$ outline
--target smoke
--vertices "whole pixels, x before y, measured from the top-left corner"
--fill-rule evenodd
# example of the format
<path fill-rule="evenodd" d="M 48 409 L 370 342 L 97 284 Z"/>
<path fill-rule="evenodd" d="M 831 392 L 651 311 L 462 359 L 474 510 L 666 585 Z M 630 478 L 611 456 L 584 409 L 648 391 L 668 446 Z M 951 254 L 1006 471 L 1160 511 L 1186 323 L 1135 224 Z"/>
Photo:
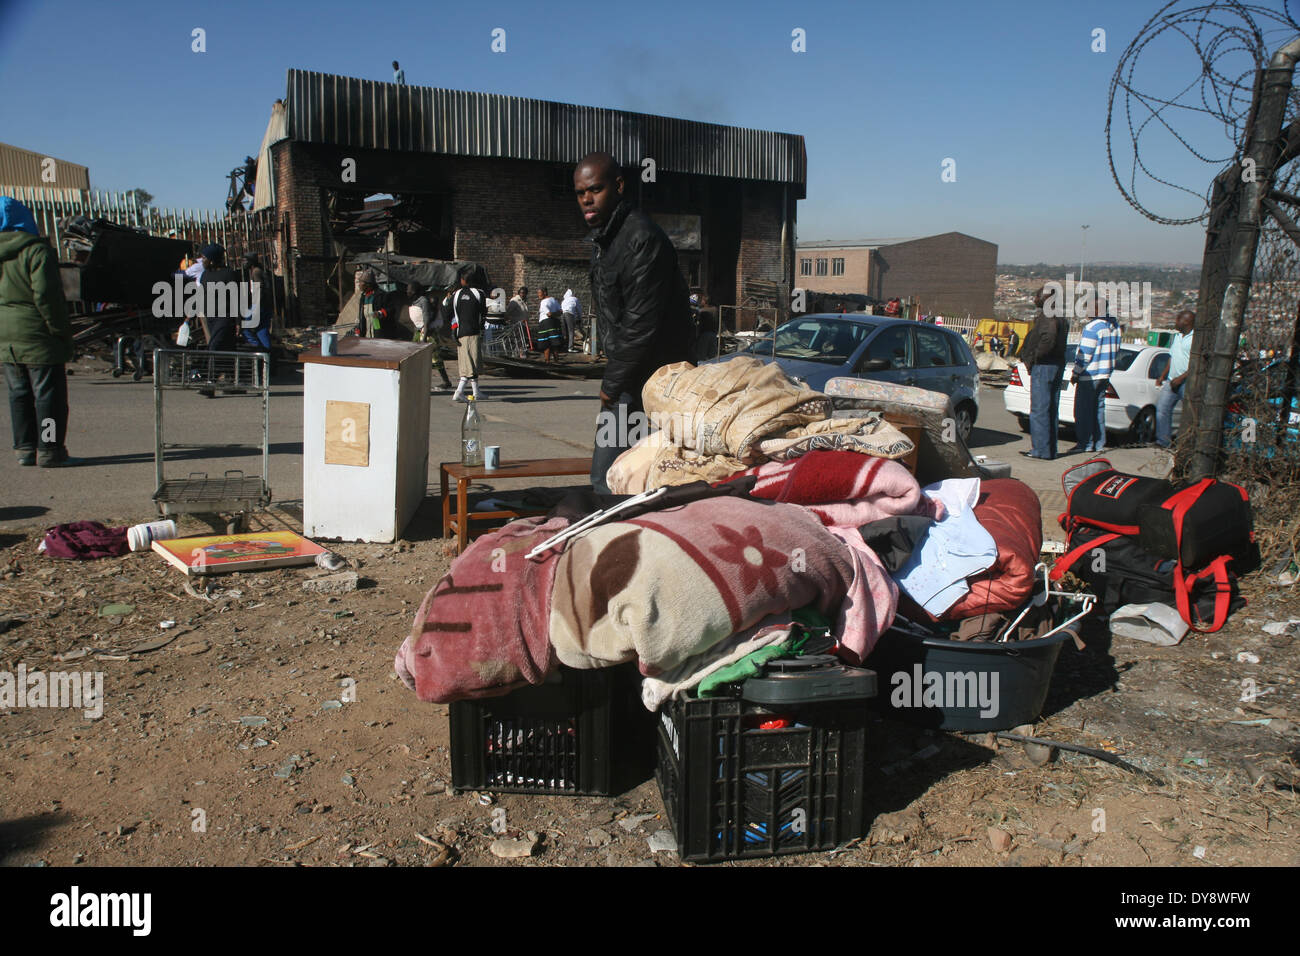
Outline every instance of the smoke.
<path fill-rule="evenodd" d="M 717 124 L 728 125 L 733 112 L 715 85 L 703 82 L 697 67 L 666 56 L 664 50 L 656 50 L 641 44 L 625 42 L 613 45 L 607 53 L 611 67 L 609 89 L 619 103 L 615 108 Z"/>

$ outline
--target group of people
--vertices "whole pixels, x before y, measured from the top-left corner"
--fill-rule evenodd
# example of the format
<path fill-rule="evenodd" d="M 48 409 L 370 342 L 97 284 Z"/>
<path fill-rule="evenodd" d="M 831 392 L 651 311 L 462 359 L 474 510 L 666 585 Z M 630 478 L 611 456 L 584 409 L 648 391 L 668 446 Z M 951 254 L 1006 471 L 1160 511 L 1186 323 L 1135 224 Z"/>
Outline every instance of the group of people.
<path fill-rule="evenodd" d="M 245 252 L 239 271 L 227 266 L 225 247 L 214 243 L 203 246 L 195 260 L 183 259 L 178 270 L 185 278 L 185 284 L 195 283 L 203 290 L 213 283 L 243 283 L 257 288 L 258 294 L 252 298 L 250 314 L 239 314 L 240 310 L 230 311 L 229 304 L 240 300 L 221 296 L 210 297 L 215 308 L 207 309 L 208 295 L 199 296 L 204 307 L 198 319 L 208 349 L 212 351 L 229 351 L 235 349 L 237 343 L 236 328 L 241 332 L 243 341 L 253 348 L 268 352 L 272 349 L 271 329 L 274 306 L 268 278 L 256 252 Z M 195 330 L 187 326 L 177 344 L 185 345 L 192 341 Z"/>
<path fill-rule="evenodd" d="M 1003 358 L 1017 356 L 1023 343 L 1015 327 L 1004 327 L 1001 332 L 997 331 L 992 332 L 986 342 L 982 333 L 973 333 L 972 344 L 973 350 L 977 352 L 985 351 L 986 346 L 988 351 Z"/>
<path fill-rule="evenodd" d="M 373 269 L 360 269 L 356 279 L 359 298 L 358 324 L 353 331 L 359 336 L 400 339 L 413 337 L 399 322 L 400 309 L 405 305 L 414 329 L 414 341 L 437 342 L 440 334 L 448 331 L 457 345 L 457 363 L 461 376 L 452 399 L 456 402 L 464 402 L 468 391 L 477 400 L 482 398 L 478 381 L 484 349 L 513 322 L 528 324 L 527 287 L 520 287 L 508 303 L 504 315 L 490 311 L 487 291 L 483 289 L 477 268 L 467 263 L 457 272 L 457 286 L 447 290 L 429 290 L 417 284 L 407 284 L 405 303 L 398 296 L 379 291 Z M 581 320 L 581 304 L 571 289 L 567 289 L 562 300 L 557 300 L 543 287 L 536 290 L 539 307 L 538 333 L 534 344 L 546 363 L 554 362 L 556 353 L 572 349 Z M 447 390 L 452 386 L 438 350 L 434 348 L 432 362 Z"/>
<path fill-rule="evenodd" d="M 535 345 L 542 354 L 544 362 L 553 363 L 558 352 L 573 351 L 576 335 L 581 326 L 582 311 L 580 301 L 571 289 L 566 289 L 562 299 L 557 299 L 551 295 L 546 287 L 539 287 L 535 293 L 539 304 L 538 317 L 538 332 Z M 507 305 L 506 312 L 507 322 L 521 322 L 526 325 L 529 312 L 527 287 L 519 287 Z"/>
<path fill-rule="evenodd" d="M 32 210 L 12 197 L 0 197 L 0 363 L 4 367 L 16 459 L 21 466 L 62 467 L 76 463 L 66 448 L 69 412 L 66 364 L 73 358 L 73 338 L 67 301 L 64 296 L 57 253 L 46 239 L 41 238 Z M 202 295 L 198 326 L 204 332 L 206 348 L 213 351 L 235 349 L 237 327 L 251 347 L 270 352 L 273 305 L 266 272 L 255 254 L 245 254 L 240 270 L 228 267 L 224 247 L 209 243 L 194 260 L 184 259 L 178 268 L 186 295 L 195 283 L 204 291 L 213 283 L 250 284 L 258 288 L 257 296 Z M 251 302 L 252 309 L 244 313 L 244 304 Z M 178 331 L 184 345 L 187 333 Z"/>
<path fill-rule="evenodd" d="M 1047 299 L 1046 289 L 1039 289 L 1033 300 L 1039 312 L 1021 347 L 1021 359 L 1030 371 L 1031 410 L 1030 415 L 1031 450 L 1021 452 L 1025 457 L 1048 460 L 1058 458 L 1059 395 L 1064 383 L 1069 322 L 1064 316 L 1048 316 L 1042 308 Z M 1106 450 L 1105 398 L 1121 347 L 1121 330 L 1118 320 L 1110 315 L 1105 303 L 1098 299 L 1094 315 L 1084 327 L 1069 374 L 1074 388 L 1074 425 L 1077 443 L 1063 454 L 1096 453 Z M 1160 391 L 1156 408 L 1156 446 L 1168 448 L 1172 439 L 1172 414 L 1184 395 L 1189 364 L 1195 313 L 1184 310 L 1175 319 L 1177 334 L 1172 345 L 1169 368 L 1155 380 Z"/>

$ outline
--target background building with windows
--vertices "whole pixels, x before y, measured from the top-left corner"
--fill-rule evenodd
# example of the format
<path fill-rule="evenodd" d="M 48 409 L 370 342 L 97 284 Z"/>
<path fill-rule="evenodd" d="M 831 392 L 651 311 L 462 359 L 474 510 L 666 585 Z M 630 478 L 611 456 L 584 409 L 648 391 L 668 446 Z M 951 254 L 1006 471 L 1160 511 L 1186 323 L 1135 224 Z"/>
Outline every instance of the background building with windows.
<path fill-rule="evenodd" d="M 914 300 L 924 314 L 993 316 L 998 245 L 956 231 L 932 236 L 905 240 L 799 241 L 796 246 L 795 286 L 816 292 L 866 295 L 883 301 L 893 297 Z"/>

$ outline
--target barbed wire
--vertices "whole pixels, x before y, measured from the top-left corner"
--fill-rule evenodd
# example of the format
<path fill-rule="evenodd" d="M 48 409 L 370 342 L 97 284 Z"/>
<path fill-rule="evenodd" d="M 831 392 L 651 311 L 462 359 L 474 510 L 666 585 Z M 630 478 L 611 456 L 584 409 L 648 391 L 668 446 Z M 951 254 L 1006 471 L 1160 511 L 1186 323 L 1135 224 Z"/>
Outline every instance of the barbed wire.
<path fill-rule="evenodd" d="M 1116 185 L 1128 203 L 1149 219 L 1162 224 L 1183 225 L 1207 221 L 1213 177 L 1218 171 L 1240 161 L 1244 151 L 1257 72 L 1266 66 L 1275 48 L 1300 33 L 1300 25 L 1291 12 L 1292 0 L 1283 0 L 1282 10 L 1229 0 L 1186 6 L 1186 0 L 1174 0 L 1160 9 L 1143 27 L 1122 54 L 1109 86 L 1106 145 L 1111 174 Z M 1140 90 L 1137 73 L 1142 56 L 1161 38 L 1183 39 L 1195 54 L 1186 60 L 1199 66 L 1199 73 L 1171 98 Z M 1142 138 L 1162 129 L 1196 159 L 1219 170 L 1207 177 L 1204 189 L 1173 181 L 1172 174 L 1158 175 L 1142 154 Z M 1143 185 L 1157 184 L 1196 198 L 1203 208 L 1191 217 L 1166 216 L 1147 207 L 1138 196 L 1140 175 Z M 1191 113 L 1221 122 L 1227 147 L 1192 143 L 1197 133 L 1178 124 Z M 1126 183 L 1117 167 L 1115 145 L 1111 136 L 1120 106 L 1127 126 L 1126 145 L 1132 152 Z M 1300 91 L 1293 91 L 1288 104 L 1287 119 L 1300 115 Z"/>

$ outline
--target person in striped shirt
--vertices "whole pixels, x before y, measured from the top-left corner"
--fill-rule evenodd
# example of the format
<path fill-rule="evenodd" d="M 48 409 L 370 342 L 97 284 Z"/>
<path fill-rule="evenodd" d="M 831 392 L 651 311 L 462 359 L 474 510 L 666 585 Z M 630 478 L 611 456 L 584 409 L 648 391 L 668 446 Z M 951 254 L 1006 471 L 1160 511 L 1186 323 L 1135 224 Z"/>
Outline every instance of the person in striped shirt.
<path fill-rule="evenodd" d="M 1099 298 L 1096 304 L 1096 317 L 1084 327 L 1071 378 L 1075 386 L 1074 407 L 1074 420 L 1077 444 L 1066 453 L 1091 452 L 1102 452 L 1106 445 L 1105 412 L 1105 395 L 1120 347 L 1121 335 L 1118 321 L 1110 315 L 1106 306 Z"/>

